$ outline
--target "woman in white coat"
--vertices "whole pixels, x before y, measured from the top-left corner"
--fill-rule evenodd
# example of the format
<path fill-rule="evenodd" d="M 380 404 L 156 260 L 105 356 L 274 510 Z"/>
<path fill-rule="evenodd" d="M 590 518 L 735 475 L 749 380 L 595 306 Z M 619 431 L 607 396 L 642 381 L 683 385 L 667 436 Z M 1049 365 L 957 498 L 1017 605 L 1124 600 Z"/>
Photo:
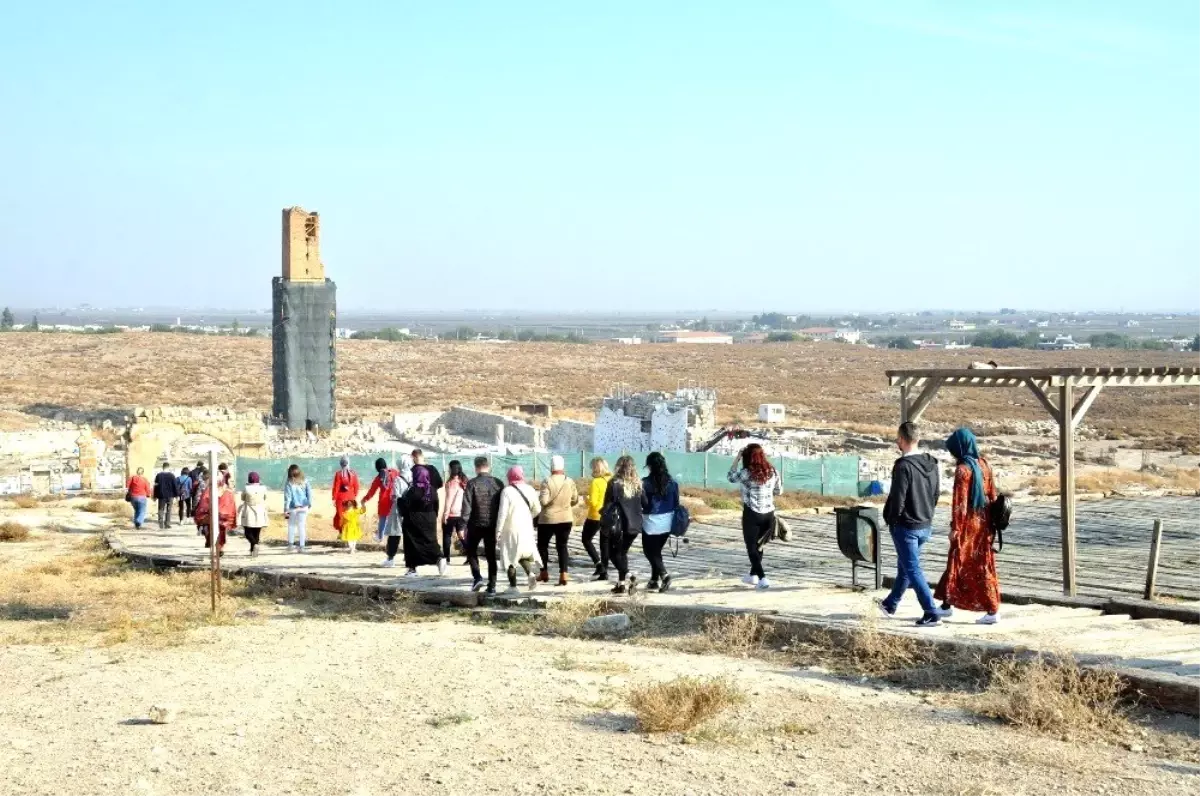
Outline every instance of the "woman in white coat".
<path fill-rule="evenodd" d="M 245 536 L 250 546 L 250 556 L 258 556 L 257 550 L 262 529 L 269 525 L 269 516 L 267 504 L 267 488 L 260 483 L 260 478 L 258 472 L 251 472 L 248 476 L 248 482 L 241 495 L 240 523 L 243 527 Z"/>
<path fill-rule="evenodd" d="M 537 585 L 537 573 L 543 565 L 538 552 L 534 518 L 542 511 L 537 491 L 525 481 L 523 467 L 515 466 L 508 470 L 507 476 L 508 486 L 501 491 L 497 521 L 497 549 L 501 565 L 507 572 L 511 593 L 517 590 L 516 565 L 520 565 L 526 574 L 528 587 L 532 591 Z"/>

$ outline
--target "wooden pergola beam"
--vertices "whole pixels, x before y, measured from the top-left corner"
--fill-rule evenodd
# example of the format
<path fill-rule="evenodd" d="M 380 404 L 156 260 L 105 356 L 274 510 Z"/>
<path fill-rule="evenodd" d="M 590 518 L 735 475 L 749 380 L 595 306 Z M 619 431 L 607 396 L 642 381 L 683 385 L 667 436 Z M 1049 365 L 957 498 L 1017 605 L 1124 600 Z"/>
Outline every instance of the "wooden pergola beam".
<path fill-rule="evenodd" d="M 940 379 L 929 379 L 924 388 L 909 408 L 907 419 L 913 422 L 919 421 L 923 414 L 937 394 L 942 382 Z"/>
<path fill-rule="evenodd" d="M 1095 385 L 1087 389 L 1087 391 L 1076 403 L 1072 409 L 1071 414 L 1071 419 L 1072 429 L 1077 429 L 1089 409 L 1102 389 L 1102 385 Z"/>
<path fill-rule="evenodd" d="M 1060 505 L 1063 590 L 1067 596 L 1076 596 L 1076 537 L 1074 435 L 1075 424 L 1073 417 L 1074 405 L 1073 386 L 1067 382 L 1059 387 L 1060 415 L 1059 422 Z"/>
<path fill-rule="evenodd" d="M 1024 382 L 1029 389 L 1049 413 L 1056 423 L 1061 423 L 1061 413 L 1059 407 L 1054 404 L 1045 391 L 1045 385 L 1037 382 L 1032 379 L 1026 379 Z"/>

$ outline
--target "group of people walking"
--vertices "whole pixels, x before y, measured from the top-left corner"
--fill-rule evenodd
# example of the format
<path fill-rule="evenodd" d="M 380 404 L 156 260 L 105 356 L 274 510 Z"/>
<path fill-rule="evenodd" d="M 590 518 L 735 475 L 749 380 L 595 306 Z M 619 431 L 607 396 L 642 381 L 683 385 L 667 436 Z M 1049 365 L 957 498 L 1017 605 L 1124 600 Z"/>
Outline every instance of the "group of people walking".
<path fill-rule="evenodd" d="M 468 478 L 458 460 L 449 462 L 445 479 L 417 448 L 390 467 L 382 457 L 375 462 L 376 475 L 360 502 L 360 478 L 344 456 L 333 479 L 334 527 L 352 555 L 362 537 L 367 506 L 377 495 L 375 539 L 385 545 L 384 567 L 394 567 L 400 554 L 408 577 L 417 577 L 419 566 L 434 566 L 444 575 L 455 547 L 464 555 L 472 576 L 472 590 L 495 594 L 498 571 L 506 576 L 509 590 L 515 590 L 522 575 L 529 590 L 549 580 L 551 543 L 556 552 L 559 587 L 570 583 L 569 541 L 578 505 L 586 505 L 581 541 L 594 567 L 592 581 L 614 580 L 613 594 L 634 593 L 640 586 L 630 567 L 629 550 L 638 538 L 651 573 L 645 590 L 667 592 L 673 582 L 662 555 L 681 504 L 679 483 L 670 475 L 665 457 L 657 451 L 646 456 L 644 477 L 632 456 L 620 456 L 611 469 L 603 456 L 591 460 L 591 481 L 584 495 L 565 471 L 564 458 L 552 456 L 550 475 L 536 488 L 527 481 L 522 466 L 509 467 L 503 480 L 492 474 L 487 456 L 474 459 L 474 477 Z M 890 593 L 877 604 L 885 616 L 894 616 L 905 591 L 913 589 L 923 610 L 918 626 L 934 626 L 957 609 L 984 612 L 978 622 L 993 625 L 998 619 L 1000 596 L 992 542 L 995 531 L 989 507 L 997 496 L 991 467 L 980 454 L 972 431 L 961 427 L 945 443 L 955 460 L 948 563 L 935 589 L 931 589 L 921 566 L 920 551 L 932 535 L 934 512 L 940 493 L 940 464 L 936 458 L 920 451 L 917 425 L 907 421 L 898 428 L 897 445 L 900 451 L 883 515 L 897 552 L 897 575 Z M 165 463 L 151 486 L 140 468 L 126 486 L 136 528 L 143 527 L 149 498 L 157 500 L 159 528 L 170 528 L 176 502 L 180 522 L 190 516 L 211 547 L 211 488 L 217 488 L 218 550 L 225 548 L 227 532 L 241 525 L 252 555 L 257 555 L 262 529 L 269 525 L 267 490 L 256 472 L 250 472 L 240 495 L 235 495 L 227 465 L 221 464 L 214 479 L 201 462 L 175 476 Z M 762 591 L 771 587 L 764 565 L 765 545 L 777 536 L 775 497 L 782 493 L 782 480 L 759 443 L 750 443 L 735 458 L 726 478 L 741 489 L 743 539 L 749 564 L 743 582 Z M 305 551 L 308 515 L 313 507 L 312 488 L 298 465 L 290 465 L 282 494 L 289 551 Z M 486 565 L 486 581 L 478 559 L 481 544 Z"/>

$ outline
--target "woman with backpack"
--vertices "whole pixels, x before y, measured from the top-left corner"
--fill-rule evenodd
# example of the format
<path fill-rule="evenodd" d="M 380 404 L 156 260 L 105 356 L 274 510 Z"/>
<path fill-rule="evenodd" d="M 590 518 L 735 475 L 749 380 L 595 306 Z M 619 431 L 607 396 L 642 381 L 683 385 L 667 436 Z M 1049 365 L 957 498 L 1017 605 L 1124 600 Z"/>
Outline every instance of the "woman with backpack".
<path fill-rule="evenodd" d="M 543 563 L 538 552 L 534 520 L 541 510 L 538 494 L 525 480 L 523 468 L 519 465 L 509 468 L 507 475 L 508 485 L 501 492 L 497 515 L 497 550 L 501 565 L 507 573 L 510 593 L 517 590 L 516 566 L 520 564 L 527 577 L 528 590 L 532 591 L 536 587 L 537 579 L 536 569 L 541 569 Z"/>
<path fill-rule="evenodd" d="M 651 579 L 648 584 L 647 589 L 665 592 L 669 589 L 672 578 L 666 569 L 663 557 L 663 550 L 671 532 L 676 510 L 680 505 L 679 484 L 670 476 L 665 458 L 660 452 L 653 452 L 647 457 L 646 464 L 649 474 L 643 479 L 642 502 L 643 521 L 642 540 L 644 553 L 651 566 Z"/>
<path fill-rule="evenodd" d="M 600 514 L 602 533 L 608 535 L 609 557 L 617 570 L 617 583 L 610 591 L 614 594 L 624 594 L 628 590 L 625 582 L 628 571 L 628 551 L 635 539 L 643 532 L 642 500 L 643 487 L 634 459 L 626 454 L 617 460 L 613 474 L 607 485 Z M 636 588 L 636 576 L 629 576 L 628 593 L 633 594 Z"/>
<path fill-rule="evenodd" d="M 727 476 L 729 481 L 740 486 L 743 506 L 742 523 L 743 536 L 750 564 L 750 571 L 742 581 L 763 591 L 770 587 L 763 568 L 763 548 L 771 536 L 776 522 L 774 496 L 782 493 L 782 483 L 774 467 L 769 462 L 761 445 L 756 443 L 750 443 L 735 460 Z"/>
<path fill-rule="evenodd" d="M 975 622 L 986 625 L 995 624 L 998 620 L 1000 593 L 992 544 L 993 531 L 989 508 L 996 495 L 992 469 L 989 463 L 979 455 L 976 437 L 965 427 L 955 431 L 946 441 L 946 447 L 956 460 L 952 502 L 950 542 L 947 567 L 934 592 L 935 598 L 941 600 L 942 616 L 949 616 L 955 608 L 986 613 Z"/>

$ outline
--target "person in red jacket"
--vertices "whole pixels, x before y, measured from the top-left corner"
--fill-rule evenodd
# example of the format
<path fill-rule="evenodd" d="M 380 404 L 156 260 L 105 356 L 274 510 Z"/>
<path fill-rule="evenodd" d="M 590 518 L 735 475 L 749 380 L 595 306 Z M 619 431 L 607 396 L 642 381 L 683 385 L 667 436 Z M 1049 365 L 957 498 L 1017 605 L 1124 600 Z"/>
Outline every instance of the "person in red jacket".
<path fill-rule="evenodd" d="M 363 499 L 363 507 L 378 491 L 379 497 L 377 513 L 378 517 L 378 524 L 375 538 L 377 542 L 382 541 L 388 516 L 394 510 L 395 502 L 394 488 L 400 472 L 396 469 L 387 467 L 386 459 L 378 458 L 374 464 L 378 474 L 372 482 L 367 493 Z"/>
<path fill-rule="evenodd" d="M 340 461 L 340 468 L 333 478 L 332 495 L 333 503 L 335 508 L 334 527 L 338 532 L 340 540 L 344 515 L 348 501 L 357 501 L 360 490 L 359 479 L 356 472 L 349 467 L 349 460 L 343 456 Z"/>
<path fill-rule="evenodd" d="M 150 483 L 144 476 L 144 468 L 138 468 L 135 475 L 130 478 L 127 484 L 127 492 L 126 499 L 131 505 L 133 509 L 133 522 L 136 529 L 140 529 L 145 521 L 147 503 L 152 491 Z"/>

